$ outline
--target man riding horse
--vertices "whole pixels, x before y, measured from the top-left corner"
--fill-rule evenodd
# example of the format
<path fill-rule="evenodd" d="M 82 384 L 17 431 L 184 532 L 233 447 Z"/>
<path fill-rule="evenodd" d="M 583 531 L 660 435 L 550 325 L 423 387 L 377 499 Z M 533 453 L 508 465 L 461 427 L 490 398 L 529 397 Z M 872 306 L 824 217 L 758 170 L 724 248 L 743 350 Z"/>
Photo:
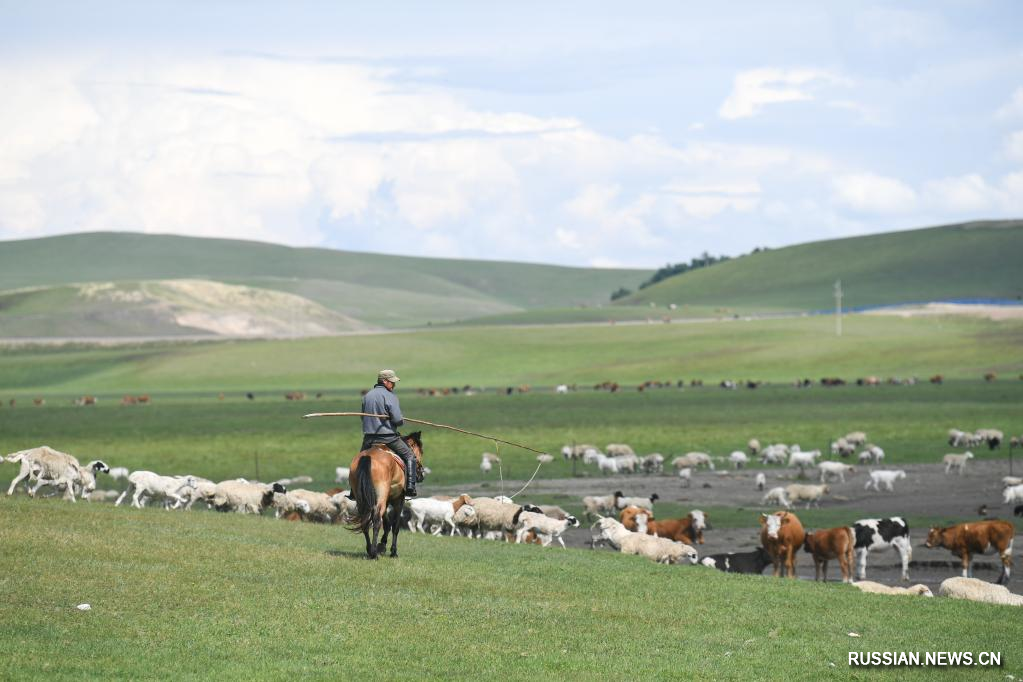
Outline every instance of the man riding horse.
<path fill-rule="evenodd" d="M 397 430 L 404 422 L 398 399 L 394 391 L 400 379 L 393 370 L 385 369 L 379 372 L 375 386 L 363 397 L 362 412 L 377 415 L 388 415 L 386 419 L 363 416 L 362 421 L 364 437 L 361 450 L 366 451 L 376 444 L 384 444 L 401 457 L 405 464 L 406 479 L 404 497 L 408 499 L 417 497 L 416 484 L 419 479 L 416 458 L 409 446 L 401 437 Z"/>

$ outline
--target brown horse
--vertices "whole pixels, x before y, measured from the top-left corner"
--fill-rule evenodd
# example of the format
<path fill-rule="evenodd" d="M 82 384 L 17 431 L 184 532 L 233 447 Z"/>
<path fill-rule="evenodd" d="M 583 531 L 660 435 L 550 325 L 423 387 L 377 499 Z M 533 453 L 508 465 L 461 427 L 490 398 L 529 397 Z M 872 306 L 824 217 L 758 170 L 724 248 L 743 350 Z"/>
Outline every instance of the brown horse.
<path fill-rule="evenodd" d="M 357 505 L 357 515 L 349 527 L 354 532 L 362 531 L 365 536 L 368 558 L 375 559 L 385 551 L 389 532 L 393 532 L 390 556 L 397 557 L 397 541 L 400 518 L 404 504 L 405 470 L 398 464 L 397 457 L 386 445 L 377 444 L 355 456 L 351 464 L 351 494 Z M 402 437 L 416 456 L 419 471 L 422 471 L 422 450 L 421 431 Z M 382 524 L 383 536 L 378 545 L 377 539 Z M 369 533 L 371 524 L 373 529 L 372 540 Z M 385 513 L 390 504 L 391 514 Z"/>

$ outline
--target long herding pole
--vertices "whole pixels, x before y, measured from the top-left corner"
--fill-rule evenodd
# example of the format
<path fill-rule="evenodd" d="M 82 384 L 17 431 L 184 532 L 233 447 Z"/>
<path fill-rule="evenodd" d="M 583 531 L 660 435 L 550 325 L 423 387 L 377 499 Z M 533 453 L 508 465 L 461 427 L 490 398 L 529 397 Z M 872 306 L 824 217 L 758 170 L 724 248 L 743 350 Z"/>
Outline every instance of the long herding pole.
<path fill-rule="evenodd" d="M 470 431 L 447 425 L 421 420 L 406 417 L 403 421 L 426 425 L 438 428 L 443 428 L 493 441 L 510 445 L 541 454 L 550 454 L 518 443 L 504 440 L 491 436 Z M 387 415 L 382 415 L 358 412 L 330 412 L 328 413 L 314 413 L 303 415 L 303 419 L 309 418 L 322 417 L 364 416 L 380 418 L 386 420 L 391 418 Z"/>

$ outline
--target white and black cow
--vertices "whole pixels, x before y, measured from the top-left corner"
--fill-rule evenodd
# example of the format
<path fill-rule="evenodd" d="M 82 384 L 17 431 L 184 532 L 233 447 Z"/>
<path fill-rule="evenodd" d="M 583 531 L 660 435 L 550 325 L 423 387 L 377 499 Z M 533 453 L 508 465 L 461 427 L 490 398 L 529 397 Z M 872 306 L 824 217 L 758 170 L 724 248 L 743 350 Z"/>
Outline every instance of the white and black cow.
<path fill-rule="evenodd" d="M 852 526 L 855 539 L 855 549 L 857 561 L 857 579 L 866 580 L 866 562 L 868 553 L 891 548 L 900 554 L 902 566 L 902 580 L 909 582 L 908 565 L 912 555 L 908 525 L 902 517 L 892 517 L 881 519 L 863 519 L 855 522 Z"/>
<path fill-rule="evenodd" d="M 763 547 L 758 547 L 754 550 L 749 552 L 717 554 L 706 556 L 699 563 L 726 572 L 748 574 L 761 574 L 765 568 L 773 563 L 771 556 Z"/>

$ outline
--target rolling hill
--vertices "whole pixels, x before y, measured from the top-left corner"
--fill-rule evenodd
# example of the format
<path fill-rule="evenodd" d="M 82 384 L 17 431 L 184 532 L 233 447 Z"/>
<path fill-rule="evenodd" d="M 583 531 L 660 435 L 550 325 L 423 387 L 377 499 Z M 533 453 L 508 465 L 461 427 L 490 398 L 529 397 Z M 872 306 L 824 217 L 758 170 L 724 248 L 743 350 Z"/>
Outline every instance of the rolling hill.
<path fill-rule="evenodd" d="M 915 302 L 974 299 L 1023 300 L 1023 271 L 1020 267 L 1020 257 L 1023 252 L 1023 220 L 977 222 L 809 243 L 757 253 L 666 279 L 619 302 L 624 305 L 650 304 L 706 305 L 775 310 L 809 311 L 833 308 L 833 285 L 840 278 L 844 293 L 843 305 L 850 309 Z"/>
<path fill-rule="evenodd" d="M 232 327 L 252 335 L 272 334 L 282 326 L 273 320 L 287 320 L 285 333 L 311 334 L 374 328 L 408 327 L 551 306 L 589 305 L 607 300 L 609 292 L 620 286 L 634 287 L 650 273 L 642 270 L 589 269 L 519 263 L 404 257 L 309 248 L 295 248 L 256 242 L 128 233 L 89 233 L 0 243 L 0 337 L 57 336 L 68 337 L 209 334 Z M 196 327 L 195 320 L 218 310 L 227 315 L 226 288 L 191 286 L 191 295 L 183 298 L 181 281 L 204 281 L 235 286 L 235 299 L 267 303 L 257 312 L 244 305 L 241 314 L 252 317 L 251 325 L 209 322 Z M 121 291 L 118 299 L 83 296 L 81 284 L 101 285 L 104 291 Z"/>

